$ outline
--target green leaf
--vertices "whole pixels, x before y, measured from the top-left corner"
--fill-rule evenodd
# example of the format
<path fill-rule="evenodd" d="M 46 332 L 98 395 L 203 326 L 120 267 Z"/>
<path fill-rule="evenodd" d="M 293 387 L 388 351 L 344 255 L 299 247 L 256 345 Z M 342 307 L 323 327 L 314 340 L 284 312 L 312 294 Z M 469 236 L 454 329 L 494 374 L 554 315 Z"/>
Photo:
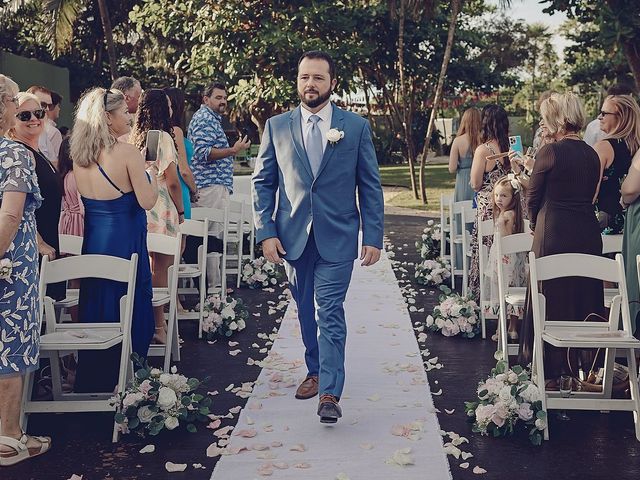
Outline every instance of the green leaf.
<path fill-rule="evenodd" d="M 128 423 L 128 426 L 132 431 L 140 425 L 140 422 L 138 418 L 136 416 L 135 418 L 131 418 Z"/>
<path fill-rule="evenodd" d="M 126 417 L 123 413 L 119 412 L 117 412 L 114 418 L 115 422 L 121 424 L 125 422 L 126 418 Z"/>
<path fill-rule="evenodd" d="M 186 428 L 188 432 L 193 433 L 197 432 L 197 429 L 195 425 L 191 423 L 189 423 Z"/>

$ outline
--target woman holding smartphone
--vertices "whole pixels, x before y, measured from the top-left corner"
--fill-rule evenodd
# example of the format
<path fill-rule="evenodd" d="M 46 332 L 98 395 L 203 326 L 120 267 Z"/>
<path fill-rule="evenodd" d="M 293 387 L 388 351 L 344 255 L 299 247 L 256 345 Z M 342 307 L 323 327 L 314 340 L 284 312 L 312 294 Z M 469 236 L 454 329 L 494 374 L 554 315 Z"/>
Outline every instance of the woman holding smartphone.
<path fill-rule="evenodd" d="M 172 114 L 170 100 L 162 89 L 149 89 L 142 94 L 134 122 L 131 138 L 131 142 L 141 151 L 146 153 L 147 149 L 152 146 L 147 145 L 147 134 L 152 130 L 159 130 L 155 162 L 157 167 L 158 195 L 157 201 L 153 208 L 147 212 L 148 232 L 177 237 L 180 225 L 184 220 L 184 210 L 183 201 L 177 166 L 178 156 L 170 121 Z M 151 257 L 152 278 L 154 287 L 168 287 L 168 276 L 167 271 L 173 260 L 172 256 L 152 252 Z M 155 333 L 153 339 L 155 343 L 164 344 L 167 339 L 167 326 L 164 317 L 164 307 L 154 308 L 155 322 Z"/>

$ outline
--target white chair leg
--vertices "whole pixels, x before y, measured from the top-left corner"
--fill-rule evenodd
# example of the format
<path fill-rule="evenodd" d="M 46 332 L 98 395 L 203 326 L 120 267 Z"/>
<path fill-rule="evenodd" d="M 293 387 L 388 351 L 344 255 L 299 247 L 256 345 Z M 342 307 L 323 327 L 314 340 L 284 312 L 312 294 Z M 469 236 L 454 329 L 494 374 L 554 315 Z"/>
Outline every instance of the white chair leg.
<path fill-rule="evenodd" d="M 506 311 L 507 307 L 503 299 L 501 306 L 501 310 L 499 314 L 498 323 L 498 328 L 499 344 L 502 350 L 504 360 L 509 366 L 509 358 L 508 341 Z M 483 324 L 484 327 L 484 321 Z"/>
<path fill-rule="evenodd" d="M 627 360 L 629 371 L 630 395 L 635 404 L 635 409 L 633 413 L 636 437 L 639 442 L 640 440 L 640 394 L 638 384 L 638 372 L 636 362 L 635 354 L 633 349 L 627 349 Z"/>
<path fill-rule="evenodd" d="M 546 399 L 545 379 L 544 370 L 544 364 L 542 348 L 543 348 L 541 344 L 542 340 L 534 340 L 533 365 L 532 370 L 536 375 L 536 380 L 535 382 L 538 387 L 540 393 L 542 408 L 546 415 L 546 427 L 543 433 L 544 440 L 549 440 L 549 427 L 547 406 Z"/>

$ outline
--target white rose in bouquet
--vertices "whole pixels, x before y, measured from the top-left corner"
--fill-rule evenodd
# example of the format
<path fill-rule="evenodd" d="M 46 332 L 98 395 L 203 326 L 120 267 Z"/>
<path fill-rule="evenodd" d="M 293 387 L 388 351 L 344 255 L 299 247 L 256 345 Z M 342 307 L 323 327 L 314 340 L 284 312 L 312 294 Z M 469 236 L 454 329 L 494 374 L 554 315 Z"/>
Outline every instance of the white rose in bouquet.
<path fill-rule="evenodd" d="M 228 326 L 231 331 L 234 331 L 238 329 L 238 324 L 234 321 L 228 325 Z"/>
<path fill-rule="evenodd" d="M 222 309 L 221 314 L 221 316 L 226 319 L 233 318 L 235 318 L 235 313 L 234 309 L 231 305 L 227 305 Z"/>
<path fill-rule="evenodd" d="M 238 325 L 238 329 L 239 331 L 245 329 L 246 327 L 246 322 L 244 320 L 240 319 L 237 323 Z"/>
<path fill-rule="evenodd" d="M 147 423 L 151 422 L 151 421 L 156 414 L 151 410 L 150 406 L 145 405 L 140 408 L 137 413 L 138 420 L 142 423 Z"/>
<path fill-rule="evenodd" d="M 509 386 L 504 386 L 500 391 L 499 396 L 500 400 L 501 400 L 506 403 L 509 403 L 513 397 L 512 398 L 511 391 L 511 387 Z"/>
<path fill-rule="evenodd" d="M 164 423 L 166 428 L 169 430 L 172 430 L 179 426 L 179 420 L 175 417 L 170 416 L 166 418 Z"/>
<path fill-rule="evenodd" d="M 162 370 L 161 370 L 157 368 L 152 368 L 150 371 L 150 375 L 153 377 L 157 377 L 162 374 Z"/>
<path fill-rule="evenodd" d="M 144 400 L 144 394 L 141 392 L 136 392 L 134 393 L 128 393 L 123 400 L 123 405 L 124 407 L 133 406 L 137 405 L 140 401 Z"/>
<path fill-rule="evenodd" d="M 159 390 L 157 403 L 158 403 L 159 408 L 166 411 L 174 407 L 177 401 L 177 397 L 175 391 L 168 387 L 161 387 Z"/>
<path fill-rule="evenodd" d="M 529 384 L 527 387 L 520 392 L 520 396 L 525 402 L 532 403 L 541 400 L 540 392 L 537 387 L 533 384 Z"/>
<path fill-rule="evenodd" d="M 427 223 L 428 226 L 432 226 L 434 225 L 434 221 L 432 220 L 428 220 Z"/>
<path fill-rule="evenodd" d="M 535 422 L 535 427 L 539 430 L 544 430 L 546 427 L 546 421 L 541 419 L 536 419 Z"/>
<path fill-rule="evenodd" d="M 518 416 L 521 420 L 526 421 L 530 421 L 533 417 L 533 409 L 532 411 L 531 406 L 529 403 L 523 402 L 525 403 L 521 403 L 518 407 Z"/>
<path fill-rule="evenodd" d="M 270 282 L 271 282 L 272 285 L 276 285 L 277 283 L 277 279 L 275 278 L 271 278 Z"/>

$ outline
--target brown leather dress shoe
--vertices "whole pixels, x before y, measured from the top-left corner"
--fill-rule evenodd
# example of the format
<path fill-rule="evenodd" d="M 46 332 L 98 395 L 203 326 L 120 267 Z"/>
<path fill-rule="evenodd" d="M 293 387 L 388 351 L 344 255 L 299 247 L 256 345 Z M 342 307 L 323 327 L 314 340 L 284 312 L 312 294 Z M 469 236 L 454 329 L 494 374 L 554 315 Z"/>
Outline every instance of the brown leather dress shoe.
<path fill-rule="evenodd" d="M 320 423 L 326 423 L 331 424 L 336 423 L 338 419 L 342 417 L 342 411 L 339 405 L 338 400 L 334 395 L 330 394 L 322 394 L 320 397 L 318 409 L 317 413 L 320 417 Z"/>
<path fill-rule="evenodd" d="M 308 376 L 300 385 L 296 391 L 295 398 L 300 399 L 307 399 L 315 397 L 318 393 L 318 376 Z"/>

